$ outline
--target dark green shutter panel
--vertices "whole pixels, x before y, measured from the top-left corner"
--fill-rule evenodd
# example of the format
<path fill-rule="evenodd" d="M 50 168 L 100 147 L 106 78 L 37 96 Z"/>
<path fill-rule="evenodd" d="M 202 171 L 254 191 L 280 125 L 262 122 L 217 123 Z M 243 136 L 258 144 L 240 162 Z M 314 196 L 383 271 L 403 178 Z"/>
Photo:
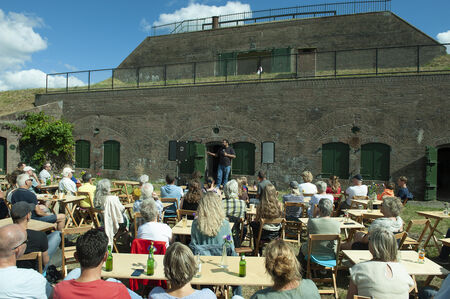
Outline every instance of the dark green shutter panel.
<path fill-rule="evenodd" d="M 348 177 L 349 167 L 349 145 L 342 143 L 327 143 L 322 146 L 322 177 L 328 177 L 332 175 L 336 175 L 340 178 L 345 179 Z"/>
<path fill-rule="evenodd" d="M 236 74 L 236 61 L 237 55 L 236 51 L 231 53 L 223 53 L 219 55 L 219 70 L 218 74 L 219 76 L 234 75 Z"/>
<path fill-rule="evenodd" d="M 90 166 L 90 142 L 85 140 L 79 140 L 76 142 L 75 155 L 75 166 L 78 168 L 89 168 Z"/>
<path fill-rule="evenodd" d="M 186 150 L 186 154 L 187 160 L 185 161 L 181 161 L 180 164 L 180 173 L 185 174 L 189 174 L 193 173 L 194 169 L 194 168 L 195 147 L 194 142 L 190 141 L 187 143 Z"/>
<path fill-rule="evenodd" d="M 205 145 L 197 142 L 195 142 L 193 146 L 194 148 L 194 167 L 195 171 L 199 171 L 203 174 L 205 171 L 205 162 L 206 150 Z"/>
<path fill-rule="evenodd" d="M 430 146 L 426 146 L 426 166 L 425 189 L 425 200 L 429 201 L 430 200 L 436 200 L 437 182 L 437 148 Z"/>
<path fill-rule="evenodd" d="M 281 49 L 273 49 L 272 52 L 272 61 L 271 72 L 273 73 L 290 72 L 290 68 L 291 56 L 290 54 L 291 50 L 290 48 L 285 48 Z"/>
<path fill-rule="evenodd" d="M 389 180 L 390 174 L 390 148 L 388 145 L 380 143 L 370 143 L 361 146 L 361 174 L 364 179 L 379 180 Z"/>
<path fill-rule="evenodd" d="M 232 160 L 232 174 L 249 175 L 254 175 L 255 171 L 255 145 L 251 143 L 245 142 L 239 142 L 232 145 L 236 155 L 236 158 Z"/>
<path fill-rule="evenodd" d="M 104 144 L 104 169 L 108 169 L 119 170 L 120 168 L 120 143 L 116 141 L 106 141 Z"/>
<path fill-rule="evenodd" d="M 6 174 L 6 139 L 0 137 L 0 174 Z"/>

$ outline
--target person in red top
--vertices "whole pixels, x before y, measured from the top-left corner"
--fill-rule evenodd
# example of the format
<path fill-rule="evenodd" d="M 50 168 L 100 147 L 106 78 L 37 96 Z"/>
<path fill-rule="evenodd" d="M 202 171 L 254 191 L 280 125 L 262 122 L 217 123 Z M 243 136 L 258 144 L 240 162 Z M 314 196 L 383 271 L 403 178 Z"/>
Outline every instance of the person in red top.
<path fill-rule="evenodd" d="M 341 189 L 339 179 L 337 176 L 332 175 L 329 179 L 328 181 L 328 185 L 329 185 L 326 190 L 326 193 L 329 194 L 341 194 Z M 340 197 L 339 195 L 338 197 L 334 197 L 334 201 L 337 201 Z"/>
<path fill-rule="evenodd" d="M 394 192 L 395 187 L 395 183 L 391 182 L 388 182 L 385 186 L 385 188 L 383 192 L 377 196 L 378 198 L 376 199 L 380 200 L 383 200 L 383 197 L 395 197 Z"/>
<path fill-rule="evenodd" d="M 79 262 L 81 267 L 81 275 L 76 279 L 66 280 L 59 283 L 54 287 L 53 299 L 83 299 L 94 298 L 98 299 L 125 298 L 131 298 L 130 294 L 125 286 L 119 282 L 105 281 L 101 279 L 102 264 L 106 261 L 108 254 L 107 250 L 108 238 L 105 233 L 96 229 L 93 229 L 80 236 L 77 240 L 75 256 Z"/>

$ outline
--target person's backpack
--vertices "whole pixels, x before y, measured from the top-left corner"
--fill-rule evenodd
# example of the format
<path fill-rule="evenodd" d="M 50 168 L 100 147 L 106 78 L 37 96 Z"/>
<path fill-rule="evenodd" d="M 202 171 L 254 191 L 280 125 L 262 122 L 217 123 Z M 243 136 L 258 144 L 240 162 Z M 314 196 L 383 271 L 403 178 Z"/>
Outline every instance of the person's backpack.
<path fill-rule="evenodd" d="M 46 278 L 49 283 L 54 284 L 63 279 L 61 274 L 54 265 L 50 265 L 47 269 L 46 274 Z"/>

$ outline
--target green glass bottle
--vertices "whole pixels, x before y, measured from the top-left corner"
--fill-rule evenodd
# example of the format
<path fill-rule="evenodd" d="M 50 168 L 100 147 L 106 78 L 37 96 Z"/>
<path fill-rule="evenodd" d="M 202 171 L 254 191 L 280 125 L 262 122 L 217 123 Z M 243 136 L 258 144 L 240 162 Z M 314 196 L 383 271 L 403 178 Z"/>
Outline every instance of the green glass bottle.
<path fill-rule="evenodd" d="M 246 275 L 246 264 L 245 255 L 243 254 L 242 253 L 241 258 L 239 264 L 239 277 L 245 277 Z"/>
<path fill-rule="evenodd" d="M 155 262 L 153 254 L 154 251 L 153 242 L 152 243 L 149 250 L 149 254 L 147 262 L 147 269 L 146 273 L 149 277 L 150 276 L 154 275 L 155 266 Z"/>
<path fill-rule="evenodd" d="M 105 271 L 109 271 L 108 272 L 113 270 L 113 261 L 112 250 L 111 245 L 108 245 L 108 256 L 106 261 L 105 270 Z"/>

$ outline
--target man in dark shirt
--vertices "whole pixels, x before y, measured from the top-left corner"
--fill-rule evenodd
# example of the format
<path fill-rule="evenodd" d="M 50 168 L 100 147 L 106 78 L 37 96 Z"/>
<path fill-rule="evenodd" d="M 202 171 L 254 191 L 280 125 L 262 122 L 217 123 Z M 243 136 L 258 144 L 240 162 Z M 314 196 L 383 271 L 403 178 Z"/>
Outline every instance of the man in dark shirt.
<path fill-rule="evenodd" d="M 28 223 L 31 219 L 31 214 L 35 207 L 33 204 L 22 201 L 14 204 L 11 209 L 11 217 L 14 223 L 19 225 L 27 231 L 27 247 L 25 251 L 25 255 L 32 252 L 42 252 L 44 271 L 47 269 L 49 260 L 59 246 L 61 240 L 60 231 L 55 231 L 47 235 L 44 232 L 28 229 Z M 37 262 L 33 260 L 27 260 L 23 261 L 17 261 L 17 266 L 20 268 L 29 268 L 38 270 Z"/>
<path fill-rule="evenodd" d="M 234 149 L 230 147 L 227 139 L 223 139 L 222 146 L 217 153 L 206 152 L 207 154 L 219 158 L 219 162 L 217 176 L 217 186 L 225 186 L 228 181 L 228 179 L 231 169 L 231 160 L 237 157 L 236 156 Z"/>
<path fill-rule="evenodd" d="M 408 190 L 407 185 L 407 178 L 404 176 L 400 176 L 397 182 L 399 188 L 398 189 L 396 193 L 396 197 L 399 197 L 404 204 L 410 199 L 414 198 L 413 197 L 412 193 Z"/>
<path fill-rule="evenodd" d="M 22 174 L 17 177 L 17 183 L 19 187 L 12 195 L 11 199 L 11 203 L 14 204 L 18 202 L 26 202 L 34 205 L 34 209 L 31 214 L 31 218 L 33 219 L 50 223 L 57 223 L 57 228 L 60 232 L 64 228 L 65 220 L 65 214 L 56 214 L 47 213 L 43 208 L 44 206 L 38 204 L 36 194 L 28 190 L 31 187 L 32 181 L 28 174 Z"/>
<path fill-rule="evenodd" d="M 260 197 L 263 191 L 267 185 L 271 183 L 266 177 L 266 173 L 264 171 L 260 170 L 258 173 L 257 180 L 258 178 L 257 192 L 256 197 L 258 200 L 257 202 L 250 202 L 252 203 L 259 204 L 259 200 Z"/>

